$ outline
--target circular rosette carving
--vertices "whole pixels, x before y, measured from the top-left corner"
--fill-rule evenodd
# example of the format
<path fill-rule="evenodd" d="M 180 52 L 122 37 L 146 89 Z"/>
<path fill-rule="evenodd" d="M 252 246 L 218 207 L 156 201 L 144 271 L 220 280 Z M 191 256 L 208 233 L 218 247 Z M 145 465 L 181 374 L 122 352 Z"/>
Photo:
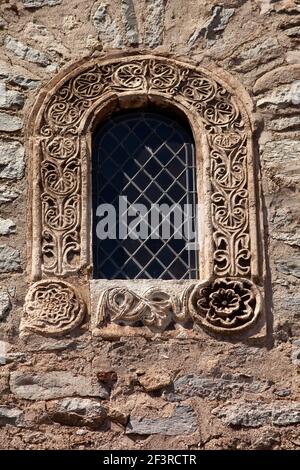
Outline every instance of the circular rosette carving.
<path fill-rule="evenodd" d="M 78 152 L 78 139 L 68 136 L 64 137 L 60 136 L 56 136 L 46 144 L 46 152 L 53 158 L 63 160 L 76 156 Z"/>
<path fill-rule="evenodd" d="M 74 93 L 77 97 L 92 100 L 100 96 L 104 89 L 104 85 L 102 82 L 100 73 L 95 66 L 94 69 L 80 75 L 74 79 L 73 85 L 73 89 Z"/>
<path fill-rule="evenodd" d="M 152 287 L 141 296 L 125 288 L 111 288 L 104 292 L 100 299 L 98 313 L 98 319 L 100 324 L 108 320 L 116 323 L 134 325 L 136 326 L 140 324 L 156 329 L 163 330 L 168 326 L 172 318 L 172 311 L 177 307 L 174 299 L 167 293 Z"/>
<path fill-rule="evenodd" d="M 214 82 L 200 75 L 193 75 L 187 79 L 183 87 L 182 88 L 181 92 L 185 98 L 192 102 L 203 102 L 211 100 L 215 95 L 216 91 L 216 87 Z"/>
<path fill-rule="evenodd" d="M 210 106 L 204 111 L 204 119 L 209 123 L 215 125 L 221 126 L 226 125 L 232 122 L 236 119 L 238 115 L 238 111 L 232 103 L 228 101 L 220 101 Z"/>
<path fill-rule="evenodd" d="M 28 292 L 25 301 L 24 314 L 21 324 L 21 330 L 27 330 L 48 335 L 62 335 L 69 332 L 82 323 L 85 313 L 85 305 L 77 289 L 75 290 L 71 284 L 58 280 L 44 280 L 38 282 L 31 287 Z"/>
<path fill-rule="evenodd" d="M 166 92 L 170 92 L 174 91 L 179 84 L 181 79 L 181 76 L 178 70 L 171 66 L 170 65 L 152 61 L 150 64 L 150 89 L 163 91 Z"/>
<path fill-rule="evenodd" d="M 113 85 L 115 85 L 122 88 L 122 91 L 125 91 L 126 88 L 130 90 L 142 89 L 146 83 L 146 79 L 145 75 L 146 71 L 146 66 L 142 63 L 135 62 L 137 63 L 133 63 L 119 66 L 115 72 L 113 76 Z"/>
<path fill-rule="evenodd" d="M 226 333 L 238 332 L 248 328 L 256 321 L 261 309 L 261 297 L 258 289 L 249 279 L 221 278 L 205 286 L 201 285 L 196 285 L 189 299 L 189 307 L 190 313 L 195 322 L 215 332 Z"/>

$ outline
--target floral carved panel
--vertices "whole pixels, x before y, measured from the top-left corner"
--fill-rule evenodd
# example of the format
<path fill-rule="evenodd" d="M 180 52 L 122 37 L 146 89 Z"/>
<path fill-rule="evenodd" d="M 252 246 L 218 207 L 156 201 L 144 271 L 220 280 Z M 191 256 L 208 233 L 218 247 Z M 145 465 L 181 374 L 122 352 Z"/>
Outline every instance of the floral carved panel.
<path fill-rule="evenodd" d="M 83 283 L 87 279 L 91 262 L 89 254 L 89 183 L 88 176 L 91 129 L 101 106 L 111 98 L 121 101 L 123 96 L 143 96 L 150 100 L 159 97 L 174 106 L 183 109 L 187 117 L 191 116 L 198 121 L 202 135 L 196 138 L 196 145 L 205 138 L 205 150 L 202 155 L 206 173 L 204 177 L 209 181 L 205 195 L 205 238 L 210 242 L 203 244 L 203 256 L 209 266 L 204 281 L 209 280 L 211 292 L 205 294 L 202 288 L 195 286 L 174 300 L 161 292 L 157 302 L 155 292 L 148 291 L 142 298 L 137 298 L 132 291 L 123 292 L 122 309 L 126 322 L 137 317 L 143 324 L 158 323 L 161 330 L 169 323 L 184 317 L 213 329 L 235 330 L 251 323 L 257 318 L 258 307 L 257 294 L 247 283 L 259 278 L 260 270 L 258 259 L 258 220 L 256 206 L 257 199 L 253 179 L 252 130 L 248 112 L 233 87 L 222 78 L 205 69 L 159 56 L 138 55 L 81 63 L 55 78 L 41 94 L 32 115 L 29 128 L 32 154 L 33 194 L 31 246 L 32 256 L 31 278 L 35 281 L 56 279 L 77 277 Z M 102 295 L 97 320 L 106 322 L 109 314 L 112 322 L 119 319 L 119 310 L 116 306 L 116 298 L 122 294 L 108 291 Z M 222 313 L 217 307 L 220 295 L 228 305 Z M 224 286 L 217 284 L 221 278 Z M 248 294 L 252 300 L 245 300 Z"/>

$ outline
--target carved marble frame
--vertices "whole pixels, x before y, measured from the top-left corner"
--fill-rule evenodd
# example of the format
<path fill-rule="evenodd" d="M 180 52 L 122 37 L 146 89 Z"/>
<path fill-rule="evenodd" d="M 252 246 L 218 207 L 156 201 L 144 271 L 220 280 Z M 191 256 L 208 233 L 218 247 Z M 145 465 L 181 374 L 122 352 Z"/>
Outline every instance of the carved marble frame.
<path fill-rule="evenodd" d="M 30 192 L 29 215 L 29 276 L 32 284 L 27 295 L 21 325 L 21 332 L 31 331 L 48 335 L 65 334 L 83 322 L 85 308 L 92 316 L 92 328 L 105 336 L 105 331 L 129 330 L 132 335 L 146 329 L 155 333 L 164 331 L 172 324 L 182 327 L 192 322 L 192 329 L 203 328 L 218 333 L 232 334 L 249 329 L 256 323 L 262 309 L 260 286 L 263 281 L 263 249 L 262 242 L 259 174 L 255 163 L 252 137 L 255 130 L 251 100 L 242 86 L 221 69 L 210 70 L 164 56 L 135 53 L 81 61 L 61 72 L 42 89 L 32 111 L 27 129 L 28 141 Z M 204 229 L 200 242 L 200 281 L 187 282 L 159 281 L 159 289 L 156 282 L 106 283 L 100 284 L 100 295 L 89 280 L 91 271 L 90 168 L 92 134 L 95 126 L 119 109 L 144 108 L 149 102 L 159 107 L 170 107 L 185 115 L 192 129 L 196 146 L 198 199 L 203 205 L 201 225 Z"/>

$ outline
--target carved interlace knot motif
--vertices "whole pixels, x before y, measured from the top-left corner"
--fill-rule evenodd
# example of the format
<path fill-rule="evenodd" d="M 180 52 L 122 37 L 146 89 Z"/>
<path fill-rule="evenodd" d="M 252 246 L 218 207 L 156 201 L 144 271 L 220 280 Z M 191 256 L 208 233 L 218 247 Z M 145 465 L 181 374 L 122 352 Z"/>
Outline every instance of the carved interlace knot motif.
<path fill-rule="evenodd" d="M 218 276 L 250 276 L 249 201 L 247 167 L 248 150 L 247 143 L 249 135 L 235 99 L 222 84 L 213 79 L 204 71 L 191 66 L 162 58 L 132 57 L 124 59 L 114 59 L 107 64 L 99 62 L 81 68 L 77 75 L 73 73 L 70 78 L 65 80 L 46 102 L 38 128 L 42 157 L 41 174 L 42 226 L 41 234 L 42 260 L 42 270 L 44 274 L 59 276 L 76 272 L 83 267 L 82 246 L 83 228 L 81 223 L 82 209 L 86 202 L 82 185 L 82 178 L 86 178 L 83 165 L 83 156 L 86 143 L 80 129 L 94 103 L 109 93 L 115 93 L 120 96 L 124 93 L 156 93 L 174 101 L 197 113 L 207 135 L 209 149 L 211 192 L 212 236 L 214 247 L 214 273 Z"/>
<path fill-rule="evenodd" d="M 66 282 L 53 280 L 37 282 L 30 288 L 26 297 L 25 306 L 25 313 L 22 320 L 21 326 L 21 330 L 27 330 L 50 335 L 58 335 L 66 333 L 70 331 L 77 326 L 83 321 L 85 310 L 84 303 L 79 294 L 75 292 L 72 286 Z"/>
<path fill-rule="evenodd" d="M 256 320 L 260 311 L 260 293 L 254 284 L 246 279 L 221 278 L 209 283 L 200 283 L 189 286 L 179 295 L 170 294 L 162 290 L 153 288 L 147 291 L 143 295 L 139 295 L 126 288 L 112 288 L 103 292 L 99 303 L 98 311 L 97 326 L 103 326 L 108 322 L 114 322 L 122 325 L 141 326 L 147 326 L 154 330 L 164 330 L 173 323 L 179 323 L 183 325 L 192 320 L 198 325 L 219 333 L 238 332 L 251 326 Z"/>

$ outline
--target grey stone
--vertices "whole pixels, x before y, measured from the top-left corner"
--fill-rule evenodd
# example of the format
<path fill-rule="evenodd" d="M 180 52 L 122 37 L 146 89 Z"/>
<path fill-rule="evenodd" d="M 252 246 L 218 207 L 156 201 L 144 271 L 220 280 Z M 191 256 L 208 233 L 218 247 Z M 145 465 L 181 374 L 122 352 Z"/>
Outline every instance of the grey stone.
<path fill-rule="evenodd" d="M 173 436 L 178 435 L 191 434 L 197 431 L 198 427 L 197 416 L 193 408 L 187 405 L 177 405 L 173 413 L 170 417 L 153 419 L 141 417 L 131 417 L 126 428 L 126 434 L 133 434 L 146 435 L 159 434 Z"/>
<path fill-rule="evenodd" d="M 133 0 L 122 0 L 121 6 L 123 18 L 127 39 L 130 45 L 135 45 L 139 43 L 138 28 L 137 20 L 136 16 L 135 11 Z"/>
<path fill-rule="evenodd" d="M 0 30 L 4 29 L 6 25 L 6 21 L 1 17 L 0 18 Z"/>
<path fill-rule="evenodd" d="M 23 2 L 24 7 L 29 9 L 34 8 L 38 8 L 46 6 L 53 6 L 60 5 L 62 2 L 62 0 L 22 0 Z"/>
<path fill-rule="evenodd" d="M 145 36 L 145 44 L 151 48 L 158 47 L 161 43 L 162 45 L 164 29 L 165 7 L 165 0 L 146 0 L 146 19 L 147 17 Z"/>
<path fill-rule="evenodd" d="M 7 179 L 19 179 L 23 177 L 25 168 L 24 153 L 24 148 L 22 144 L 17 141 L 8 141 L 0 140 L 0 177 Z"/>
<path fill-rule="evenodd" d="M 274 167 L 277 175 L 281 174 L 285 176 L 288 176 L 291 180 L 298 179 L 300 175 L 300 161 L 299 157 L 300 147 L 300 141 L 293 140 L 289 139 L 284 140 L 270 141 L 265 144 L 263 148 L 262 155 L 262 159 L 265 164 L 269 167 Z"/>
<path fill-rule="evenodd" d="M 276 403 L 268 404 L 256 402 L 249 403 L 240 403 L 221 408 L 221 407 L 212 410 L 213 414 L 221 418 L 224 422 L 226 424 L 233 427 L 258 427 L 266 425 L 286 426 L 300 423 L 300 404 L 296 403 L 282 404 Z"/>
<path fill-rule="evenodd" d="M 296 80 L 289 84 L 281 85 L 272 89 L 271 91 L 266 93 L 261 97 L 257 101 L 257 106 L 263 108 L 267 106 L 272 109 L 284 108 L 289 107 L 294 105 L 299 107 L 300 101 L 300 80 Z"/>
<path fill-rule="evenodd" d="M 23 123 L 22 119 L 14 115 L 11 115 L 7 113 L 1 112 L 0 113 L 0 131 L 9 132 L 15 132 L 23 128 Z"/>
<path fill-rule="evenodd" d="M 292 344 L 292 348 L 291 357 L 292 363 L 296 366 L 300 366 L 300 340 L 294 340 Z M 299 303 L 298 306 L 299 308 Z"/>
<path fill-rule="evenodd" d="M 229 374 L 218 377 L 204 377 L 192 374 L 189 374 L 181 377 L 174 381 L 174 389 L 165 396 L 171 401 L 177 401 L 192 397 L 208 398 L 209 400 L 222 399 L 226 399 L 240 396 L 243 392 L 255 393 L 259 393 L 268 388 L 269 384 L 266 382 L 260 382 L 256 381 L 251 377 L 240 375 L 233 375 Z"/>
<path fill-rule="evenodd" d="M 0 235 L 8 235 L 16 232 L 16 227 L 15 223 L 11 220 L 9 219 L 5 219 L 0 217 Z"/>
<path fill-rule="evenodd" d="M 40 86 L 41 82 L 40 80 L 33 79 L 25 77 L 20 75 L 14 75 L 16 76 L 11 75 L 9 79 L 9 83 L 13 85 L 17 85 L 26 90 L 33 90 Z"/>
<path fill-rule="evenodd" d="M 23 107 L 24 103 L 24 95 L 21 93 L 17 91 L 13 90 L 7 90 L 6 84 L 0 82 L 0 108 L 5 109 L 20 109 Z"/>
<path fill-rule="evenodd" d="M 20 425 L 22 416 L 23 416 L 23 412 L 19 409 L 17 408 L 0 405 L 0 426 L 5 426 L 6 424 L 13 425 L 17 426 Z"/>
<path fill-rule="evenodd" d="M 19 192 L 13 189 L 6 185 L 0 185 L 0 204 L 1 204 L 13 201 L 15 199 L 19 196 Z"/>
<path fill-rule="evenodd" d="M 230 64 L 235 70 L 242 72 L 248 72 L 256 68 L 261 65 L 266 63 L 281 56 L 283 51 L 281 46 L 276 38 L 271 37 L 266 39 L 252 47 L 250 47 L 238 53 L 238 55 L 234 56 Z"/>
<path fill-rule="evenodd" d="M 277 271 L 283 274 L 290 275 L 292 275 L 298 278 L 300 278 L 300 258 L 292 258 L 284 260 L 280 260 L 276 263 L 276 267 Z"/>
<path fill-rule="evenodd" d="M 10 310 L 11 308 L 11 304 L 10 297 L 7 291 L 3 290 L 0 290 L 0 320 L 4 319 L 7 314 Z"/>
<path fill-rule="evenodd" d="M 0 245 L 0 273 L 5 273 L 19 271 L 21 262 L 20 257 L 20 252 L 17 250 L 9 246 L 5 245 Z"/>
<path fill-rule="evenodd" d="M 292 131 L 290 130 L 298 129 L 300 124 L 300 116 L 294 116 L 292 117 L 282 117 L 271 120 L 267 120 L 266 125 L 266 129 L 268 130 L 281 131 Z"/>
<path fill-rule="evenodd" d="M 285 34 L 286 34 L 290 37 L 295 38 L 299 38 L 300 36 L 300 28 L 299 26 L 295 26 L 295 27 L 290 28 L 286 30 L 285 29 Z"/>
<path fill-rule="evenodd" d="M 123 40 L 117 25 L 116 21 L 112 20 L 112 19 L 108 12 L 108 5 L 103 2 L 98 7 L 93 17 L 93 22 L 97 32 L 98 32 L 100 40 L 105 44 L 115 48 L 120 48 L 123 44 Z"/>
<path fill-rule="evenodd" d="M 194 32 L 190 37 L 188 43 L 190 47 L 194 46 L 200 38 L 208 39 L 209 43 L 211 44 L 215 42 L 215 40 L 219 38 L 225 29 L 230 19 L 235 13 L 235 8 L 225 8 L 222 6 L 216 6 L 212 8 L 212 15 L 204 25 L 194 31 Z"/>
<path fill-rule="evenodd" d="M 87 426 L 91 428 L 97 428 L 105 421 L 107 414 L 105 408 L 95 400 L 76 398 L 67 398 L 57 403 L 48 410 L 48 414 L 53 421 L 63 424 L 75 426 Z"/>
<path fill-rule="evenodd" d="M 97 384 L 92 383 L 91 378 L 81 375 L 75 375 L 70 372 L 64 371 L 54 371 L 52 372 L 43 373 L 17 372 L 12 372 L 10 380 L 10 388 L 12 393 L 21 398 L 32 400 L 45 400 L 75 396 L 86 397 L 97 397 L 103 399 L 109 399 L 109 394 L 105 387 L 97 383 Z"/>
<path fill-rule="evenodd" d="M 9 50 L 15 55 L 20 58 L 44 67 L 48 66 L 51 62 L 48 56 L 44 53 L 24 44 L 10 36 L 7 36 L 4 41 L 5 47 Z"/>

